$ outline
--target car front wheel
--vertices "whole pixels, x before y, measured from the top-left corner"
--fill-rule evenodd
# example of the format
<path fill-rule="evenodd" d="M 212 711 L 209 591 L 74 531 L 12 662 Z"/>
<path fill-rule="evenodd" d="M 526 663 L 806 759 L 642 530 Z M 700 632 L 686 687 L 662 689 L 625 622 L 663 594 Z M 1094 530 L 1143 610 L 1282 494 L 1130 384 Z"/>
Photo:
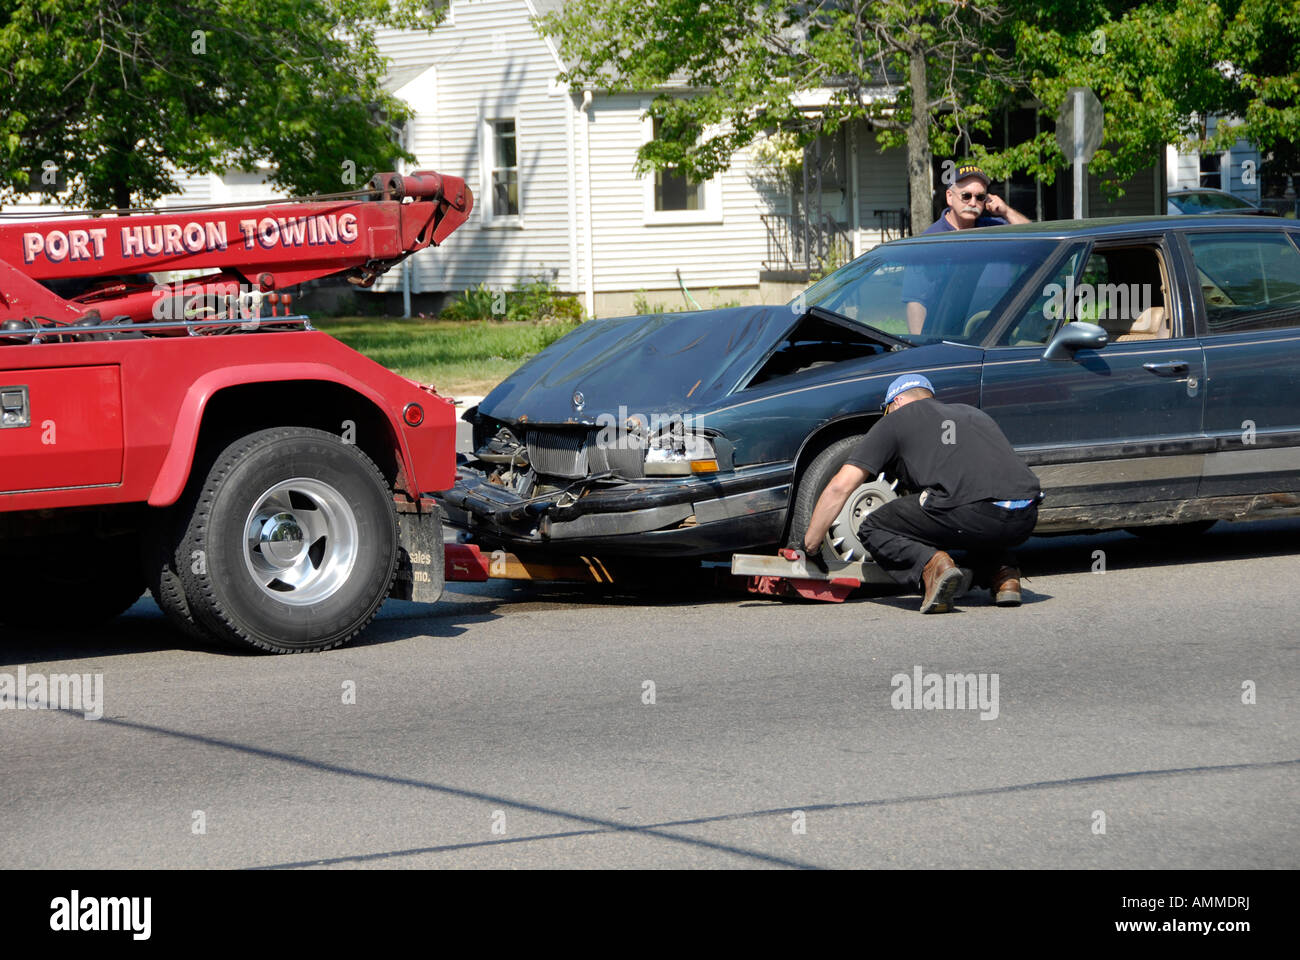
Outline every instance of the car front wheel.
<path fill-rule="evenodd" d="M 862 561 L 871 559 L 858 534 L 859 527 L 867 515 L 884 503 L 896 498 L 896 481 L 890 482 L 879 476 L 862 484 L 850 495 L 832 523 L 824 539 L 822 551 L 825 558 L 846 561 Z M 810 523 L 817 501 L 833 477 L 844 465 L 853 449 L 863 439 L 859 434 L 835 441 L 812 460 L 800 479 L 791 511 L 789 544 L 801 548 L 803 535 Z"/>

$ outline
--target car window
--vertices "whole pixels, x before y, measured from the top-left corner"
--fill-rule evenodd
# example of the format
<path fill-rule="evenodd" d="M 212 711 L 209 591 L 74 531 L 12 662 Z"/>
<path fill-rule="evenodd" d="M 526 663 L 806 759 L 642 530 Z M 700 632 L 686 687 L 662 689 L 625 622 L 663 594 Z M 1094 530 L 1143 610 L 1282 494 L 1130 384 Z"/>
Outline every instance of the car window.
<path fill-rule="evenodd" d="M 1210 335 L 1300 326 L 1300 251 L 1283 233 L 1243 232 L 1218 234 L 1206 233 L 1189 234 L 1188 239 L 1196 264 Z"/>
<path fill-rule="evenodd" d="M 1097 245 L 1079 269 L 1081 250 L 1073 254 L 1025 311 L 999 338 L 999 346 L 1045 344 L 1061 321 L 1080 321 L 1096 324 L 1104 328 L 1114 342 L 1165 339 L 1172 337 L 1172 319 L 1166 310 L 1167 274 L 1159 248 L 1155 244 L 1125 244 L 1114 246 Z"/>
<path fill-rule="evenodd" d="M 1058 247 L 1059 241 L 1048 239 L 1018 240 L 972 240 L 956 239 L 882 246 L 836 271 L 810 288 L 798 299 L 808 306 L 816 305 L 918 344 L 943 340 L 978 344 L 997 321 L 1002 304 L 1014 297 L 1023 278 L 1031 275 Z M 920 333 L 911 334 L 908 322 L 909 304 L 921 304 L 924 319 Z"/>
<path fill-rule="evenodd" d="M 1253 205 L 1230 194 L 1218 193 L 1192 193 L 1178 195 L 1170 198 L 1170 202 L 1176 205 L 1183 214 L 1211 213 L 1226 210 L 1251 209 Z"/>
<path fill-rule="evenodd" d="M 1059 324 L 1067 318 L 1068 308 L 1066 301 L 1066 293 L 1077 273 L 1083 252 L 1082 246 L 1070 255 L 1040 293 L 1008 328 L 998 337 L 998 346 L 1045 345 Z"/>

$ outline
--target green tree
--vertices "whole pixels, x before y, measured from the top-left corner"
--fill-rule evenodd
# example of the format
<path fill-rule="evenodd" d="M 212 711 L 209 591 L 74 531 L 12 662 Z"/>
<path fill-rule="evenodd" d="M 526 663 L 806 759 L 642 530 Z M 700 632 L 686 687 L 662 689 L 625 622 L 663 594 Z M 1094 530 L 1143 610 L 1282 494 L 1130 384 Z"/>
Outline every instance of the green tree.
<path fill-rule="evenodd" d="M 1011 36 L 1028 91 L 1052 118 L 1071 85 L 1090 86 L 1104 104 L 1106 140 L 1089 169 L 1114 185 L 1148 167 L 1168 143 L 1203 152 L 1226 150 L 1239 136 L 1254 142 L 1263 150 L 1291 151 L 1300 134 L 1300 0 L 1225 0 L 1221 3 L 1198 0 L 1160 0 L 1138 4 L 1097 0 L 1067 0 L 1055 3 L 1031 0 L 1011 3 Z M 1050 183 L 1066 162 L 1050 133 L 997 153 L 973 148 L 995 174 L 1022 168 Z M 1212 114 L 1235 119 L 1207 137 L 1206 118 Z"/>
<path fill-rule="evenodd" d="M 189 0 L 177 4 L 145 0 L 0 0 L 0 196 L 11 198 L 40 186 L 42 169 L 66 176 L 70 203 L 123 208 L 175 192 L 174 171 L 201 173 L 253 168 L 259 161 L 272 163 L 271 182 L 293 193 L 345 190 L 405 155 L 397 135 L 409 111 L 381 87 L 386 63 L 374 43 L 376 26 L 432 29 L 446 5 L 419 0 Z"/>
<path fill-rule="evenodd" d="M 882 145 L 906 145 L 913 224 L 926 225 L 931 213 L 933 150 L 952 155 L 971 129 L 989 129 L 990 103 L 1015 85 L 1010 63 L 990 42 L 1003 16 L 996 0 L 841 0 L 837 2 L 776 4 L 760 0 L 572 0 L 562 10 L 539 19 L 540 30 L 556 37 L 569 67 L 563 78 L 575 86 L 611 91 L 658 91 L 649 112 L 660 121 L 659 137 L 639 148 L 638 171 L 671 167 L 700 180 L 728 167 L 733 153 L 767 131 L 788 130 L 802 145 L 852 119 L 868 117 L 883 131 Z M 800 94 L 815 94 L 823 101 L 816 111 L 800 111 L 794 104 Z"/>

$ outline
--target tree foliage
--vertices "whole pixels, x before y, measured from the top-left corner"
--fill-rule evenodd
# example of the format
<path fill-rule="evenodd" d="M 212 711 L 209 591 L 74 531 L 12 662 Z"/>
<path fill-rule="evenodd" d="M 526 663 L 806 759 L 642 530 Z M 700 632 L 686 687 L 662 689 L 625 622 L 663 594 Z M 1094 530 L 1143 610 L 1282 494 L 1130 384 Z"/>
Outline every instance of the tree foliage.
<path fill-rule="evenodd" d="M 1051 126 L 1070 86 L 1089 86 L 1100 96 L 1106 112 L 1106 142 L 1089 167 L 1113 185 L 1150 166 L 1169 142 L 1200 151 L 1222 150 L 1241 135 L 1265 149 L 1287 150 L 1300 139 L 1300 0 L 1151 0 L 1137 4 L 1112 0 L 835 0 L 786 4 L 755 0 L 571 0 L 561 12 L 539 19 L 541 29 L 558 39 L 571 84 L 609 91 L 657 91 L 649 112 L 660 120 L 660 135 L 637 154 L 640 171 L 671 166 L 700 179 L 727 167 L 735 150 L 774 130 L 783 129 L 797 147 L 853 118 L 871 119 L 882 146 L 906 145 L 915 224 L 929 215 L 932 151 L 952 160 L 978 159 L 996 179 L 1021 169 L 1049 183 L 1069 164 L 1057 145 Z M 1049 120 L 1037 136 L 996 148 L 981 144 L 1005 107 L 1033 105 Z M 1204 118 L 1213 113 L 1239 118 L 1207 136 Z"/>
<path fill-rule="evenodd" d="M 374 40 L 377 25 L 431 29 L 442 14 L 422 0 L 188 0 L 180 4 L 153 0 L 0 0 L 0 191 L 10 197 L 39 187 L 42 168 L 52 164 L 67 181 L 70 203 L 123 207 L 176 192 L 175 172 L 202 173 L 255 168 L 258 163 L 272 163 L 269 180 L 292 193 L 345 190 L 350 161 L 355 184 L 404 155 L 395 132 L 407 118 L 407 108 L 381 88 L 385 65 Z"/>
<path fill-rule="evenodd" d="M 1090 164 L 1091 171 L 1113 181 L 1126 179 L 1150 166 L 1167 143 L 1202 152 L 1224 151 L 1241 136 L 1265 150 L 1286 149 L 1300 138 L 1300 0 L 1226 0 L 1222 3 L 1193 0 L 1157 0 L 1137 5 L 1099 0 L 1052 3 L 1023 3 L 1013 7 L 1013 42 L 1026 87 L 1047 114 L 1054 115 L 1071 85 L 1090 86 L 1103 102 L 1106 115 L 1106 142 Z M 988 159 L 991 169 L 1024 169 L 1050 183 L 1066 162 L 1053 138 L 1044 135 L 1038 143 L 1023 143 Z M 1206 118 L 1212 114 L 1231 118 L 1207 136 Z"/>
<path fill-rule="evenodd" d="M 728 166 L 735 151 L 767 132 L 786 129 L 804 144 L 852 119 L 868 118 L 885 133 L 885 143 L 906 143 L 915 217 L 928 217 L 931 150 L 949 151 L 973 126 L 988 128 L 988 97 L 979 95 L 992 83 L 1012 84 L 1008 63 L 987 41 L 987 31 L 1002 18 L 997 0 L 893 0 L 779 4 L 761 0 L 571 0 L 561 11 L 539 19 L 540 29 L 556 37 L 569 67 L 563 77 L 571 84 L 610 91 L 659 91 L 649 110 L 660 122 L 659 136 L 639 149 L 638 169 L 672 167 L 701 180 Z M 798 101 L 812 96 L 816 109 L 800 109 Z"/>

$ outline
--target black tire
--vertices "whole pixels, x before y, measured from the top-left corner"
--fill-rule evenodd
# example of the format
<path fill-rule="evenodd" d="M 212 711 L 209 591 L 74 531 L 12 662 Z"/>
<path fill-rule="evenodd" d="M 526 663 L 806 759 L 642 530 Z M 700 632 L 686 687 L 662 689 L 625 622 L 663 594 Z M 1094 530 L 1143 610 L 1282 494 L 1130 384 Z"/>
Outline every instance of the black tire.
<path fill-rule="evenodd" d="M 832 442 L 809 463 L 799 480 L 790 511 L 786 540 L 786 546 L 802 548 L 803 536 L 809 525 L 818 499 L 836 473 L 843 467 L 851 452 L 862 439 L 862 435 L 852 435 Z M 871 488 L 870 500 L 885 501 L 895 496 L 891 485 L 881 480 L 869 480 L 850 500 L 849 507 L 858 495 Z M 865 549 L 857 538 L 855 530 L 848 534 L 849 543 L 836 551 L 841 559 L 863 560 L 869 558 Z M 831 554 L 824 550 L 822 555 L 829 558 Z"/>
<path fill-rule="evenodd" d="M 1173 541 L 1194 538 L 1206 532 L 1218 522 L 1217 520 L 1202 520 L 1181 523 L 1126 527 L 1126 531 L 1138 537 L 1159 541 Z"/>
<path fill-rule="evenodd" d="M 173 511 L 168 511 L 157 518 L 152 528 L 145 532 L 142 544 L 142 560 L 145 577 L 151 595 L 171 625 L 188 638 L 209 645 L 224 644 L 199 623 L 191 610 L 184 591 L 184 585 L 176 568 L 175 554 L 181 531 L 177 530 L 177 520 Z"/>
<path fill-rule="evenodd" d="M 391 589 L 397 558 L 397 521 L 391 491 L 381 472 L 363 452 L 330 433 L 309 428 L 285 427 L 259 431 L 234 441 L 215 457 L 204 481 L 189 498 L 173 566 L 181 580 L 189 610 L 200 625 L 220 640 L 275 653 L 318 651 L 337 647 L 356 636 L 373 618 Z"/>
<path fill-rule="evenodd" d="M 101 539 L 87 539 L 76 543 L 75 548 L 53 553 L 39 551 L 0 554 L 0 567 L 5 571 L 0 584 L 0 622 L 13 627 L 46 628 L 89 627 L 113 619 L 129 608 L 143 595 L 146 585 L 139 561 L 139 541 L 133 534 Z"/>

